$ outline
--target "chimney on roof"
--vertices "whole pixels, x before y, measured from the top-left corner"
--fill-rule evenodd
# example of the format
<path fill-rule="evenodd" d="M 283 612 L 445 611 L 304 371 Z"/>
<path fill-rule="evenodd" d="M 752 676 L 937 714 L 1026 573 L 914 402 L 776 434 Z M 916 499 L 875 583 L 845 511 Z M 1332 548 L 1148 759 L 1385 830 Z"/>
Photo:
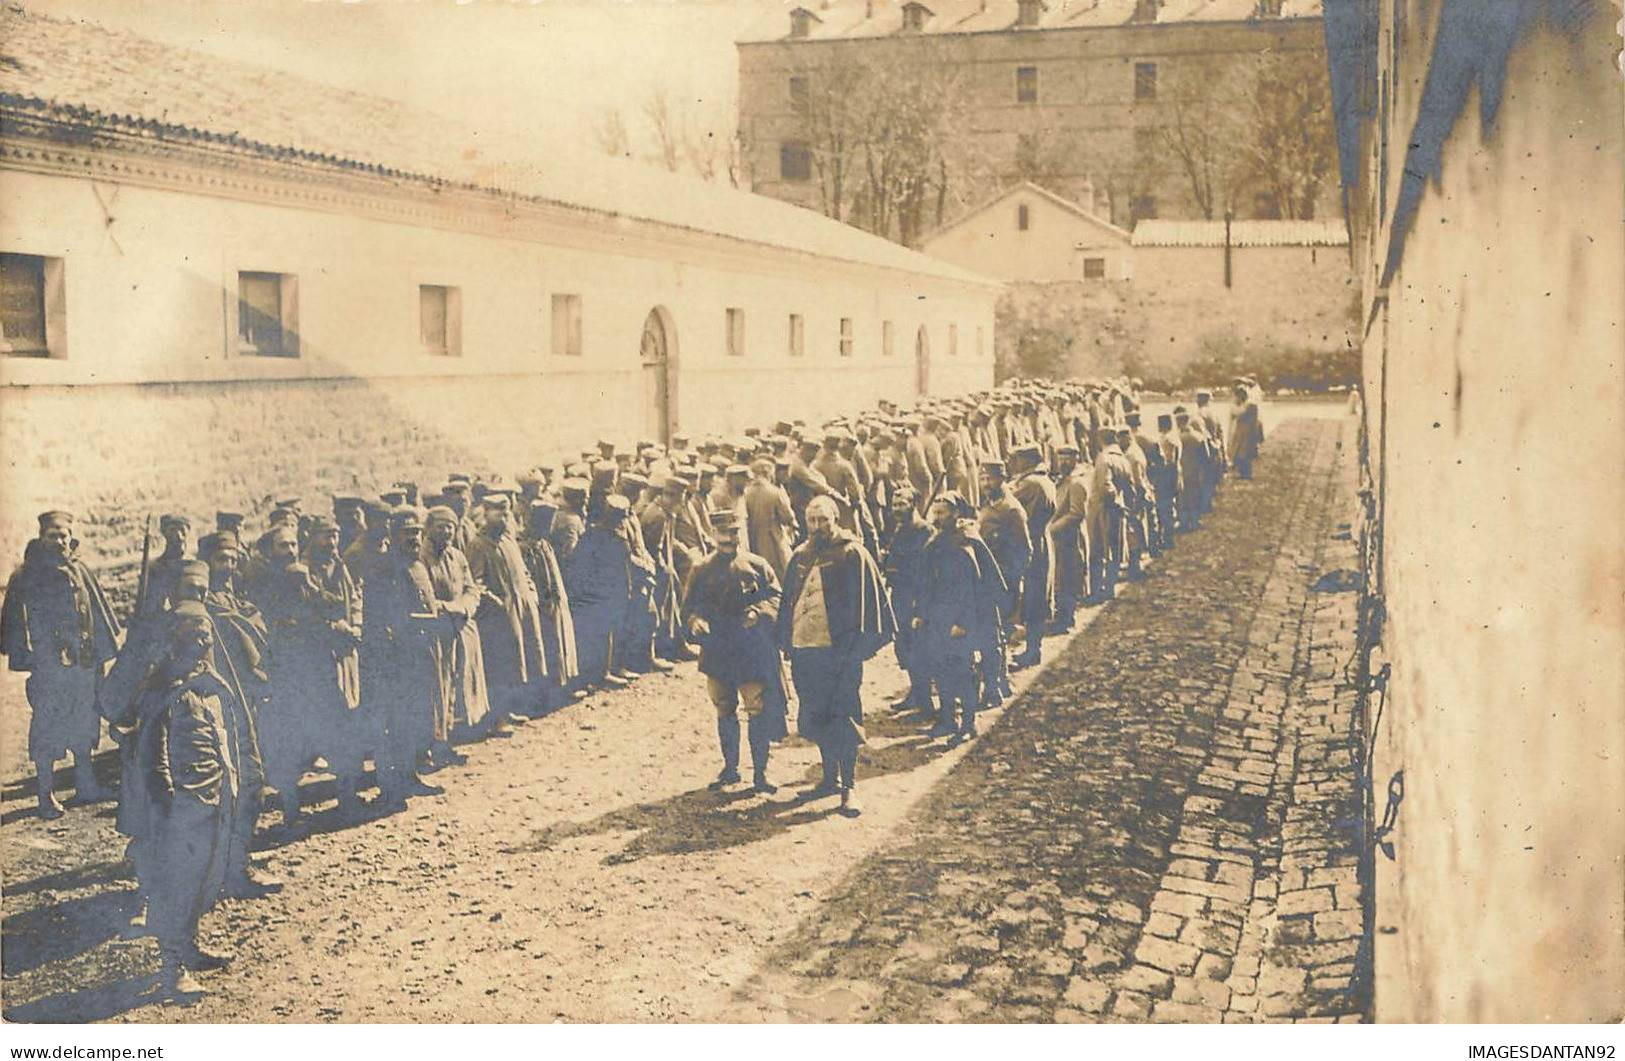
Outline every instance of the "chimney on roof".
<path fill-rule="evenodd" d="M 1019 0 L 1016 26 L 1024 28 L 1036 27 L 1039 23 L 1042 12 L 1046 6 L 1042 0 Z"/>
<path fill-rule="evenodd" d="M 865 7 L 865 20 L 871 20 L 874 16 L 874 0 L 866 0 Z"/>
<path fill-rule="evenodd" d="M 1131 21 L 1136 22 L 1155 22 L 1161 5 L 1161 0 L 1136 0 L 1135 7 Z"/>
<path fill-rule="evenodd" d="M 807 38 L 810 34 L 812 22 L 816 20 L 821 21 L 817 15 L 803 7 L 797 7 L 790 12 L 791 25 L 790 38 Z"/>

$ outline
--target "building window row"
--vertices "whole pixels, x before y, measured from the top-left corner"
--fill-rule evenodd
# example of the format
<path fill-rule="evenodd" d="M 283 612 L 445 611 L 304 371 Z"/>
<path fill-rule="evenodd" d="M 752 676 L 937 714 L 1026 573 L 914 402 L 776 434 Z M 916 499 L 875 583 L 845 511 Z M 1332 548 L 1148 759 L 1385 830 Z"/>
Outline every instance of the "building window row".
<path fill-rule="evenodd" d="M 581 357 L 583 352 L 582 331 L 582 300 L 579 294 L 556 294 L 551 295 L 551 352 L 553 356 Z"/>
<path fill-rule="evenodd" d="M 61 334 L 61 315 L 63 300 L 61 259 L 10 253 L 0 255 L 0 352 L 11 356 L 44 358 L 65 356 Z"/>
<path fill-rule="evenodd" d="M 809 181 L 812 176 L 812 152 L 809 144 L 804 141 L 794 140 L 783 142 L 780 147 L 780 178 L 787 181 Z"/>
<path fill-rule="evenodd" d="M 1037 104 L 1039 100 L 1039 70 L 1037 66 L 1023 65 L 1015 68 L 1015 100 L 1021 104 Z M 1157 96 L 1157 64 L 1153 62 L 1139 62 L 1134 64 L 1133 96 L 1137 100 L 1155 100 Z M 792 110 L 801 111 L 807 107 L 809 100 L 809 78 L 805 75 L 791 75 L 788 80 L 788 96 Z M 790 156 L 783 153 L 793 145 L 806 146 L 791 140 L 781 147 L 781 169 L 810 170 L 810 164 L 805 167 L 794 167 L 788 160 Z M 784 179 L 808 179 L 808 175 L 792 176 L 786 171 Z"/>
<path fill-rule="evenodd" d="M 64 271 L 63 259 L 26 254 L 0 253 L 0 355 L 15 357 L 60 358 L 66 357 Z M 299 283 L 297 275 L 263 270 L 238 271 L 235 305 L 236 352 L 241 356 L 295 358 L 301 355 L 299 316 Z M 455 358 L 463 354 L 461 289 L 457 286 L 424 284 L 418 286 L 419 349 L 424 355 Z M 580 357 L 582 353 L 581 295 L 556 293 L 552 297 L 552 355 Z"/>
<path fill-rule="evenodd" d="M 1134 66 L 1134 99 L 1139 100 L 1154 100 L 1157 96 L 1157 77 L 1158 71 L 1157 64 L 1153 62 L 1136 62 Z"/>
<path fill-rule="evenodd" d="M 0 356 L 59 358 L 66 357 L 63 259 L 31 255 L 0 253 Z M 237 352 L 242 356 L 296 358 L 301 355 L 297 275 L 252 269 L 238 272 L 236 299 Z M 419 351 L 434 357 L 459 357 L 463 354 L 461 288 L 448 285 L 420 284 L 418 290 Z M 551 294 L 551 354 L 556 357 L 582 356 L 582 296 L 570 293 Z M 745 310 L 739 306 L 725 308 L 726 353 L 740 358 L 746 354 Z M 788 316 L 788 354 L 793 357 L 805 356 L 805 315 L 794 312 Z M 838 356 L 852 358 L 856 351 L 855 318 L 841 316 L 838 327 Z M 887 357 L 895 355 L 895 323 L 889 319 L 881 321 L 881 355 Z M 957 354 L 958 326 L 948 325 L 948 354 Z M 976 331 L 977 355 L 983 354 L 982 328 Z"/>
<path fill-rule="evenodd" d="M 1038 103 L 1038 69 L 1034 66 L 1021 66 L 1016 68 L 1016 98 L 1018 103 L 1029 104 Z"/>
<path fill-rule="evenodd" d="M 738 357 L 746 356 L 744 309 L 729 306 L 725 312 L 726 349 L 729 356 Z M 806 326 L 804 313 L 789 313 L 787 317 L 787 355 L 795 359 L 806 356 Z M 851 358 L 856 354 L 856 323 L 853 317 L 840 317 L 838 323 L 838 339 L 837 350 L 840 357 Z M 880 334 L 880 353 L 883 358 L 895 356 L 896 347 L 894 320 L 886 319 L 881 321 Z M 958 352 L 958 325 L 951 322 L 948 326 L 947 354 L 954 357 Z M 983 357 L 985 348 L 984 330 L 978 325 L 975 332 L 976 356 Z"/>

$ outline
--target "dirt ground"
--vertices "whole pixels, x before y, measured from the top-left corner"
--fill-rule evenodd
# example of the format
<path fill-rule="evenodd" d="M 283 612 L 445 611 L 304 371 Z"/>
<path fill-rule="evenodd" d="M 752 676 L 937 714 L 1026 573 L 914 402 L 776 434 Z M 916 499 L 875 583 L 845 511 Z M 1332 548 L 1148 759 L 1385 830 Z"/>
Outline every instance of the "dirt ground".
<path fill-rule="evenodd" d="M 225 902 L 203 922 L 207 945 L 237 954 L 230 970 L 204 978 L 210 993 L 199 1005 L 183 1008 L 148 1001 L 157 955 L 151 941 L 120 938 L 135 893 L 108 805 L 74 808 L 56 823 L 37 820 L 21 783 L 5 790 L 4 1013 L 12 1020 L 259 1021 L 688 1021 L 726 1019 L 728 995 L 754 970 L 755 958 L 785 939 L 857 862 L 882 847 L 912 807 L 968 750 L 922 739 L 923 725 L 891 717 L 883 702 L 904 683 L 888 649 L 868 667 L 863 695 L 872 717 L 859 770 L 862 817 L 839 817 L 834 798 L 803 805 L 796 793 L 817 780 L 817 749 L 797 737 L 776 747 L 771 775 L 783 788 L 772 797 L 706 789 L 720 766 L 712 710 L 693 664 L 584 701 L 517 730 L 514 737 L 465 746 L 469 763 L 430 776 L 445 794 L 418 798 L 402 813 L 338 829 L 330 797 L 294 835 L 272 826 L 261 859 L 286 888 L 266 900 Z M 311 777 L 306 791 L 324 792 L 323 778 Z"/>

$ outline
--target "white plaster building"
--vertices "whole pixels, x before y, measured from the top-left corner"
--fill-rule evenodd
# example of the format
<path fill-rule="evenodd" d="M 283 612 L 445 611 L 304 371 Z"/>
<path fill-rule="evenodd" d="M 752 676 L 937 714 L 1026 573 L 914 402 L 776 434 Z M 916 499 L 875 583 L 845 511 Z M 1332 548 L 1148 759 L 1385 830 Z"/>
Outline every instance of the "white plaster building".
<path fill-rule="evenodd" d="M 275 490 L 372 490 L 418 465 L 432 478 L 457 462 L 508 474 L 602 436 L 621 440 L 726 430 L 790 415 L 812 420 L 873 403 L 991 386 L 996 283 L 788 204 L 603 158 L 571 156 L 548 145 L 501 144 L 402 105 L 8 5 L 0 10 L 0 250 L 3 260 L 0 444 L 7 454 L 0 554 L 16 558 L 38 508 L 63 505 L 109 520 L 95 547 L 117 556 L 134 532 L 117 522 L 130 506 L 170 505 L 199 513 Z"/>
<path fill-rule="evenodd" d="M 1130 234 L 1082 206 L 1025 180 L 1008 188 L 923 240 L 921 251 L 966 269 L 973 269 L 1006 281 L 1049 282 L 1076 280 L 1126 280 L 1132 277 Z"/>

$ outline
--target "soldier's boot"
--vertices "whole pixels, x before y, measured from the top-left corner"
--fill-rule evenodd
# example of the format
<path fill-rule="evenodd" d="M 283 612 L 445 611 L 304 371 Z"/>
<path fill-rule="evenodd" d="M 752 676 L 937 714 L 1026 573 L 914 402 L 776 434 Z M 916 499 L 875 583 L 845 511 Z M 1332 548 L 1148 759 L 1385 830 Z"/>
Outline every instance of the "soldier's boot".
<path fill-rule="evenodd" d="M 838 764 L 838 772 L 840 795 L 840 814 L 849 817 L 857 817 L 862 813 L 855 794 L 855 771 L 857 751 L 854 747 L 841 753 Z"/>
<path fill-rule="evenodd" d="M 95 775 L 92 763 L 92 750 L 88 747 L 74 751 L 75 803 L 92 803 L 104 801 L 111 798 L 114 794 L 112 790 L 103 785 Z"/>
<path fill-rule="evenodd" d="M 53 820 L 62 817 L 64 812 L 54 793 L 54 779 L 53 762 L 36 762 L 36 791 L 38 807 L 38 816 L 43 820 Z"/>
<path fill-rule="evenodd" d="M 928 732 L 928 736 L 932 738 L 948 736 L 955 732 L 954 720 L 955 708 L 955 698 L 947 689 L 939 689 L 938 697 L 939 705 L 937 720 L 935 724 Z"/>
<path fill-rule="evenodd" d="M 769 795 L 778 792 L 778 787 L 768 781 L 766 772 L 770 756 L 771 742 L 759 731 L 758 718 L 753 718 L 747 726 L 748 743 L 750 748 L 753 770 L 753 782 L 752 789 L 756 794 Z"/>
<path fill-rule="evenodd" d="M 279 788 L 280 804 L 284 826 L 291 826 L 297 823 L 301 815 L 301 803 L 296 782 L 290 784 L 285 788 Z"/>
<path fill-rule="evenodd" d="M 718 716 L 717 730 L 724 766 L 717 778 L 710 786 L 713 790 L 718 790 L 729 784 L 735 784 L 741 780 L 738 770 L 740 733 L 740 726 L 736 715 Z"/>
<path fill-rule="evenodd" d="M 822 780 L 813 788 L 806 791 L 803 798 L 810 800 L 836 794 L 840 789 L 837 773 L 836 757 L 825 745 L 821 744 L 820 751 L 822 762 Z"/>
<path fill-rule="evenodd" d="M 236 898 L 260 898 L 282 890 L 283 882 L 273 877 L 256 873 L 248 856 L 256 823 L 259 792 L 244 793 L 248 798 L 239 803 L 239 810 L 233 820 L 229 841 L 225 885 L 226 895 Z M 341 778 L 339 782 L 339 805 L 342 814 L 346 805 L 346 794 L 352 802 L 359 802 L 354 795 L 354 785 L 349 779 Z"/>
<path fill-rule="evenodd" d="M 967 697 L 963 708 L 960 727 L 953 739 L 953 743 L 957 745 L 978 735 L 976 724 L 977 707 L 973 699 Z"/>
<path fill-rule="evenodd" d="M 910 686 L 908 694 L 900 709 L 930 713 L 932 706 L 932 684 L 929 672 L 922 668 L 915 667 L 909 670 Z"/>
<path fill-rule="evenodd" d="M 680 636 L 670 640 L 661 654 L 665 659 L 675 662 L 690 662 L 698 659 L 699 655 L 689 644 L 686 639 Z"/>
<path fill-rule="evenodd" d="M 193 942 L 183 948 L 180 954 L 180 960 L 187 969 L 194 971 L 208 971 L 228 968 L 233 956 L 227 953 L 213 952 Z"/>
<path fill-rule="evenodd" d="M 166 999 L 190 1004 L 205 994 L 203 987 L 187 970 L 181 947 L 164 947 L 160 953 L 160 979 L 159 993 Z"/>

